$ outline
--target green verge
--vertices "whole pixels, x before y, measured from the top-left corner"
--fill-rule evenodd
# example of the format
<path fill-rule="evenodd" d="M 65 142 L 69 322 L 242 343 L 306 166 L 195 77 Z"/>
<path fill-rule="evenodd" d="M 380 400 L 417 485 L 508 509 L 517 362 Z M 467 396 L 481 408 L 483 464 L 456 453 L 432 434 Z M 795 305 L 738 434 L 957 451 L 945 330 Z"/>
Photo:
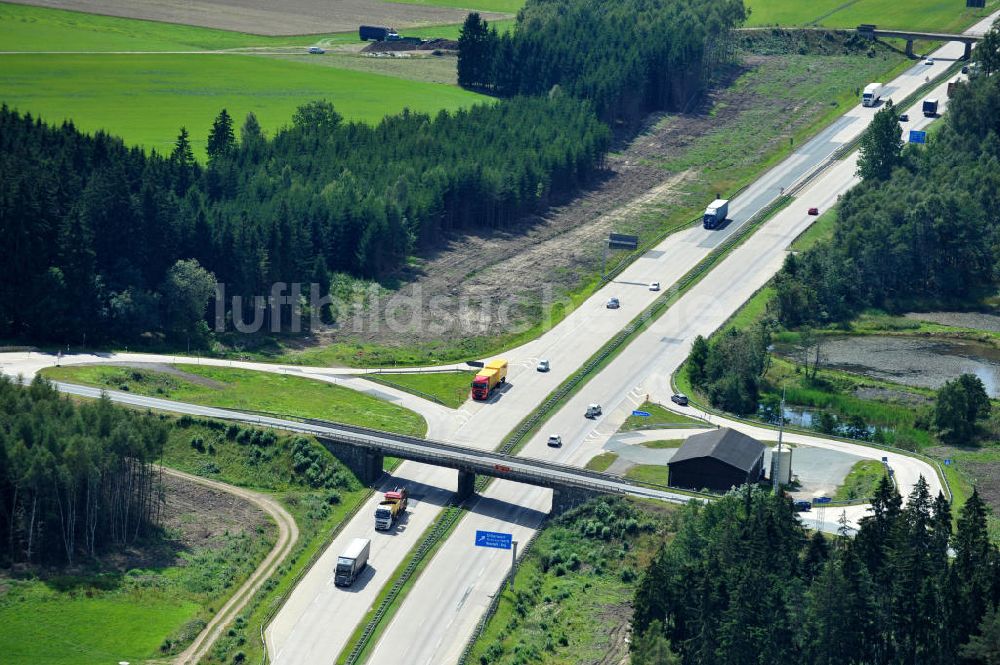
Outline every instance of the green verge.
<path fill-rule="evenodd" d="M 702 420 L 674 412 L 657 403 L 646 401 L 634 409 L 651 414 L 647 417 L 643 416 L 630 415 L 622 425 L 619 431 L 631 431 L 645 429 L 655 429 L 662 426 L 671 426 L 684 425 L 703 426 L 707 424 Z"/>
<path fill-rule="evenodd" d="M 631 467 L 626 470 L 625 477 L 641 483 L 663 487 L 667 487 L 668 477 L 668 467 L 663 465 L 637 464 Z"/>
<path fill-rule="evenodd" d="M 295 417 L 316 418 L 414 436 L 425 436 L 427 425 L 422 416 L 388 401 L 381 400 L 347 388 L 292 375 L 204 365 L 182 365 L 174 366 L 180 374 L 125 367 L 95 365 L 46 368 L 41 374 L 52 380 L 72 382 L 112 390 L 125 390 L 132 393 L 215 407 L 267 412 Z"/>
<path fill-rule="evenodd" d="M 645 448 L 652 449 L 675 449 L 680 447 L 684 443 L 684 439 L 673 439 L 669 440 L 658 440 L 642 442 L 640 445 Z"/>
<path fill-rule="evenodd" d="M 841 485 L 836 490 L 832 498 L 836 501 L 850 501 L 858 499 L 868 499 L 872 497 L 879 482 L 886 472 L 884 463 L 874 460 L 862 460 L 855 463 Z"/>
<path fill-rule="evenodd" d="M 613 452 L 604 452 L 597 455 L 587 462 L 585 466 L 586 469 L 600 472 L 604 472 L 618 459 L 618 455 Z"/>
<path fill-rule="evenodd" d="M 793 241 L 789 248 L 791 251 L 802 252 L 808 250 L 820 243 L 832 238 L 836 224 L 837 216 L 837 208 L 831 208 L 818 217 L 816 221 L 812 224 L 801 234 Z"/>
<path fill-rule="evenodd" d="M 459 408 L 469 397 L 470 385 L 474 376 L 474 372 L 457 371 L 449 372 L 372 373 L 364 375 L 365 379 L 379 383 L 405 391 L 454 409 Z"/>

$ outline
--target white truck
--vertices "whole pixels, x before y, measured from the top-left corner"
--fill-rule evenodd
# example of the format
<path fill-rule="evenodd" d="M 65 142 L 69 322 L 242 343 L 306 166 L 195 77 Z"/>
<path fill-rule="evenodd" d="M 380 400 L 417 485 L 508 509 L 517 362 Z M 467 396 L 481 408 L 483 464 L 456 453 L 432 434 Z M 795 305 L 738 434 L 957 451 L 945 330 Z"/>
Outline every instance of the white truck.
<path fill-rule="evenodd" d="M 881 83 L 873 82 L 866 86 L 862 94 L 862 105 L 865 107 L 872 107 L 877 105 L 880 100 L 883 93 L 883 87 Z"/>
<path fill-rule="evenodd" d="M 703 216 L 703 228 L 708 229 L 714 229 L 725 222 L 728 214 L 728 210 L 729 200 L 721 199 L 716 199 L 707 207 Z"/>
<path fill-rule="evenodd" d="M 367 564 L 370 548 L 370 539 L 356 538 L 351 541 L 348 547 L 337 559 L 334 582 L 336 586 L 351 586 Z"/>

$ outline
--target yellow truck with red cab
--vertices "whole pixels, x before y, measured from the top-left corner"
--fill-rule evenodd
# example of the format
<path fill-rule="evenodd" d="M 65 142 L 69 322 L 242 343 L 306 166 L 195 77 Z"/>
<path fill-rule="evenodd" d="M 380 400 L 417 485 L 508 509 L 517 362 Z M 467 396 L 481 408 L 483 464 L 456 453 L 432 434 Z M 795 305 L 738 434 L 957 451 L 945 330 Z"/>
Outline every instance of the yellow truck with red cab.
<path fill-rule="evenodd" d="M 471 385 L 472 399 L 480 401 L 487 400 L 497 386 L 506 382 L 508 363 L 506 359 L 497 359 L 486 363 L 482 369 L 478 371 Z"/>

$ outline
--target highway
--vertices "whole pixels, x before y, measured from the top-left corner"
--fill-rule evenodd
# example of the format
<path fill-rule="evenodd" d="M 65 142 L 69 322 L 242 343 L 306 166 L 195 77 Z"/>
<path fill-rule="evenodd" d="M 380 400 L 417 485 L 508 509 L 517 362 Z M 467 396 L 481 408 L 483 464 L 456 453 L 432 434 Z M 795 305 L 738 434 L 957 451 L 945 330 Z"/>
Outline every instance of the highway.
<path fill-rule="evenodd" d="M 666 286 L 678 279 L 756 212 L 849 140 L 861 133 L 876 110 L 856 107 L 732 200 L 729 226 L 713 232 L 694 227 L 670 236 L 538 339 L 505 354 L 512 362 L 509 387 L 487 403 L 468 403 L 436 427 L 435 437 L 487 450 L 495 448 L 505 435 L 558 385 L 657 296 L 645 287 L 654 280 Z M 670 395 L 669 376 L 685 356 L 695 334 L 710 334 L 780 267 L 787 245 L 813 220 L 804 214 L 805 206 L 826 209 L 854 182 L 852 159 L 832 167 L 797 196 L 796 202 L 765 225 L 637 339 L 545 426 L 545 431 L 526 446 L 525 455 L 581 466 L 597 452 L 629 411 L 647 395 L 665 404 Z M 405 462 L 387 484 L 402 482 L 421 489 L 405 529 L 395 535 L 374 534 L 370 523 L 376 497 L 348 524 L 291 596 L 267 632 L 269 650 L 278 664 L 329 663 L 342 648 L 392 570 L 401 562 L 455 487 L 455 471 Z M 471 533 L 478 528 L 511 531 L 519 541 L 527 540 L 548 509 L 549 491 L 499 480 L 475 505 L 421 576 L 373 652 L 370 662 L 398 662 L 401 644 L 407 645 L 407 663 L 453 663 L 509 565 L 506 552 L 473 551 Z M 350 537 L 373 537 L 372 577 L 350 590 L 334 589 L 331 578 L 332 560 Z M 918 63 L 890 84 L 897 99 L 922 85 L 925 76 L 939 74 L 947 65 L 950 43 L 933 55 L 939 61 L 929 67 Z M 360 370 L 338 370 L 201 360 L 208 363 L 301 374 L 315 378 L 364 373 Z M 190 359 L 134 354 L 66 358 L 62 362 L 198 362 Z M 606 416 L 595 424 L 582 418 L 583 409 L 591 400 L 605 404 Z M 543 439 L 551 430 L 562 434 L 565 446 L 557 452 L 544 446 Z M 545 375 L 533 370 L 538 358 L 549 358 L 553 370 Z M 621 298 L 621 310 L 607 310 L 603 304 L 612 294 Z M 906 477 L 936 476 L 915 465 Z M 33 362 L 51 366 L 53 358 L 34 354 Z M 26 365 L 9 361 L 13 371 Z"/>
<path fill-rule="evenodd" d="M 805 210 L 814 206 L 826 211 L 856 182 L 856 155 L 833 165 L 796 195 L 794 202 L 768 222 L 647 329 L 546 424 L 545 429 L 524 448 L 524 455 L 544 456 L 545 438 L 550 432 L 562 435 L 565 444 L 552 459 L 581 466 L 598 453 L 631 411 L 647 395 L 659 403 L 669 404 L 671 374 L 683 363 L 695 336 L 711 334 L 779 270 L 791 242 L 814 221 Z M 434 665 L 456 662 L 475 625 L 507 571 L 505 556 L 477 550 L 471 542 L 476 529 L 505 530 L 524 543 L 538 525 L 525 518 L 525 509 L 546 510 L 548 496 L 544 490 L 526 491 L 509 483 L 495 482 L 481 500 L 519 506 L 508 515 L 480 515 L 475 506 L 418 580 L 374 649 L 367 663 L 381 665 L 398 661 L 398 645 L 407 644 L 407 663 Z M 764 177 L 733 202 L 735 226 L 744 221 L 746 212 L 776 197 L 776 186 L 788 187 L 809 165 L 821 163 L 839 147 L 860 133 L 877 110 L 858 106 Z M 670 238 L 582 307 L 600 307 L 612 288 L 623 295 L 623 304 L 642 295 L 643 285 L 653 281 L 672 283 L 678 275 L 667 276 L 655 257 L 660 248 L 688 256 L 719 243 L 721 234 L 694 228 Z M 890 84 L 888 93 L 900 100 L 963 53 L 963 45 L 951 41 L 934 53 L 935 65 L 916 64 Z M 937 475 L 927 463 L 902 455 L 892 455 L 890 460 L 904 495 L 919 475 L 925 476 L 934 494 L 941 488 Z M 581 417 L 588 402 L 603 403 L 607 414 L 596 424 Z M 841 443 L 854 454 L 871 457 L 873 448 Z M 496 412 L 494 428 L 518 421 Z M 909 128 L 919 128 L 929 121 L 912 112 Z M 862 506 L 846 511 L 853 524 L 865 513 Z M 473 417 L 465 428 L 492 427 Z M 946 98 L 944 83 L 928 97 Z M 973 28 L 984 31 L 990 23 L 984 22 Z M 569 347 L 579 346 L 584 340 L 576 338 Z M 530 355 L 548 357 L 545 349 Z M 814 515 L 805 517 L 806 523 L 817 520 Z"/>

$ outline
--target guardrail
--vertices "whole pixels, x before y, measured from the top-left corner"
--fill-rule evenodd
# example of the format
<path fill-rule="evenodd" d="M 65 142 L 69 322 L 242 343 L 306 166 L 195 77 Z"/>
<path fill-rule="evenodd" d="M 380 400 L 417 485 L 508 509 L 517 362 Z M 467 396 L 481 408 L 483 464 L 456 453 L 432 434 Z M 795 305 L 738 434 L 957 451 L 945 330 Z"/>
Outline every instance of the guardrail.
<path fill-rule="evenodd" d="M 489 622 L 495 614 L 503 595 L 503 590 L 510 580 L 512 575 L 516 578 L 516 574 L 519 564 L 515 561 L 514 568 L 505 575 L 497 592 L 491 600 L 484 613 L 480 618 L 472 634 L 468 640 L 456 665 L 466 665 L 476 642 L 481 636 Z M 533 546 L 542 529 L 535 531 L 521 550 L 521 557 L 526 556 L 531 546 Z"/>
<path fill-rule="evenodd" d="M 366 625 L 362 634 L 345 660 L 345 665 L 356 665 L 363 652 L 380 624 L 403 588 L 413 575 L 419 565 L 430 550 L 453 526 L 462 512 L 458 506 L 450 505 L 417 547 L 405 568 L 384 597 L 372 618 Z"/>

